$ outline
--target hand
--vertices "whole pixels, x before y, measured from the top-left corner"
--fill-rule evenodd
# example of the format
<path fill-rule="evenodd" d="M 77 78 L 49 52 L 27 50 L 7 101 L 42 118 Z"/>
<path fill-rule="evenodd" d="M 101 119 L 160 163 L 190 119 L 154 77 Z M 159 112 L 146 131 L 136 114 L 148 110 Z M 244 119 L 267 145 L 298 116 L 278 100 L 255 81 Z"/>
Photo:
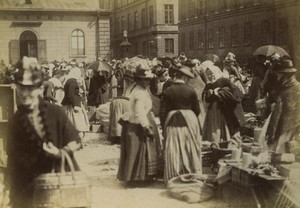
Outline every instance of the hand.
<path fill-rule="evenodd" d="M 145 134 L 150 137 L 153 137 L 154 134 L 152 128 L 149 126 L 145 126 L 147 127 L 144 127 Z"/>
<path fill-rule="evenodd" d="M 213 90 L 213 91 L 215 95 L 218 95 L 218 90 L 219 92 L 220 87 L 216 88 Z"/>
<path fill-rule="evenodd" d="M 79 112 L 80 108 L 81 107 L 75 106 L 74 105 L 74 109 L 73 107 L 75 113 Z"/>
<path fill-rule="evenodd" d="M 44 142 L 43 145 L 43 150 L 51 156 L 56 158 L 60 158 L 61 157 L 61 153 L 59 149 L 51 142 Z"/>

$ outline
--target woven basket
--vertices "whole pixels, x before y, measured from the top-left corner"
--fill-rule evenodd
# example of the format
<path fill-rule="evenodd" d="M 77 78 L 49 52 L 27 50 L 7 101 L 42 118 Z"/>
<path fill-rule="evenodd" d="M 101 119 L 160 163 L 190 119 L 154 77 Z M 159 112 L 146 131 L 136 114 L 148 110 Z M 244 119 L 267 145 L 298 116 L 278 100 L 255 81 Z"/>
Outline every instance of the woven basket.
<path fill-rule="evenodd" d="M 52 173 L 42 174 L 38 176 L 35 180 L 35 187 L 33 201 L 33 208 L 62 208 L 91 207 L 91 185 L 87 177 L 83 172 L 79 171 L 75 171 L 74 166 L 70 157 L 65 151 L 62 152 L 61 173 Z M 67 161 L 72 172 L 66 172 L 64 168 L 65 166 L 65 161 Z"/>

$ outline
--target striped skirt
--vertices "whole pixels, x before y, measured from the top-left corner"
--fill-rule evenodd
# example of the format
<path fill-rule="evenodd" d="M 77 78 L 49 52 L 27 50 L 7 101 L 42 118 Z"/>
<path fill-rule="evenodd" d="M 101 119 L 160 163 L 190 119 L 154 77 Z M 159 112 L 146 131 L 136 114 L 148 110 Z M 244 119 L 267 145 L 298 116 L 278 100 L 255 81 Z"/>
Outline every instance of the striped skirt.
<path fill-rule="evenodd" d="M 165 123 L 165 136 L 164 167 L 164 178 L 165 184 L 174 177 L 184 174 L 189 173 L 201 173 L 201 141 L 200 126 L 199 121 L 195 114 L 190 110 L 180 110 L 169 112 L 168 116 Z"/>

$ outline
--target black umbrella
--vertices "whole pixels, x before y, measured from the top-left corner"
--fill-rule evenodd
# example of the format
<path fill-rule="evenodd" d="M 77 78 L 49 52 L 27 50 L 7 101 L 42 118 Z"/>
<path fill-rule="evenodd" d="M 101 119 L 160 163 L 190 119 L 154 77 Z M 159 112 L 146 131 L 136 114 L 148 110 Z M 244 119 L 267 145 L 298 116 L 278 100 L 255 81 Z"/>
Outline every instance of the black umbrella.
<path fill-rule="evenodd" d="M 102 61 L 95 61 L 89 64 L 88 65 L 86 68 L 87 69 L 92 69 L 96 71 L 105 71 L 111 73 L 109 72 L 113 71 L 113 67 L 107 63 Z"/>

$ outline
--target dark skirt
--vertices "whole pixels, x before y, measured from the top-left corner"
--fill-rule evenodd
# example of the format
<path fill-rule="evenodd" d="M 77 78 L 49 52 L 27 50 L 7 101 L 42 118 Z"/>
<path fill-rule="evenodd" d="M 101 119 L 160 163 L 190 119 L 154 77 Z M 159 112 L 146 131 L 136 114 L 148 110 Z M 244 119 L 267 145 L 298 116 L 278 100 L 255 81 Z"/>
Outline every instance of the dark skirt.
<path fill-rule="evenodd" d="M 159 138 L 156 125 L 151 127 L 156 128 L 154 131 L 154 137 L 152 138 L 147 137 L 142 126 L 138 124 L 133 124 L 126 121 L 123 125 L 121 140 L 121 152 L 119 168 L 118 172 L 117 177 L 120 181 L 145 181 L 150 180 L 156 176 L 160 173 L 162 163 L 161 150 L 160 146 Z"/>

